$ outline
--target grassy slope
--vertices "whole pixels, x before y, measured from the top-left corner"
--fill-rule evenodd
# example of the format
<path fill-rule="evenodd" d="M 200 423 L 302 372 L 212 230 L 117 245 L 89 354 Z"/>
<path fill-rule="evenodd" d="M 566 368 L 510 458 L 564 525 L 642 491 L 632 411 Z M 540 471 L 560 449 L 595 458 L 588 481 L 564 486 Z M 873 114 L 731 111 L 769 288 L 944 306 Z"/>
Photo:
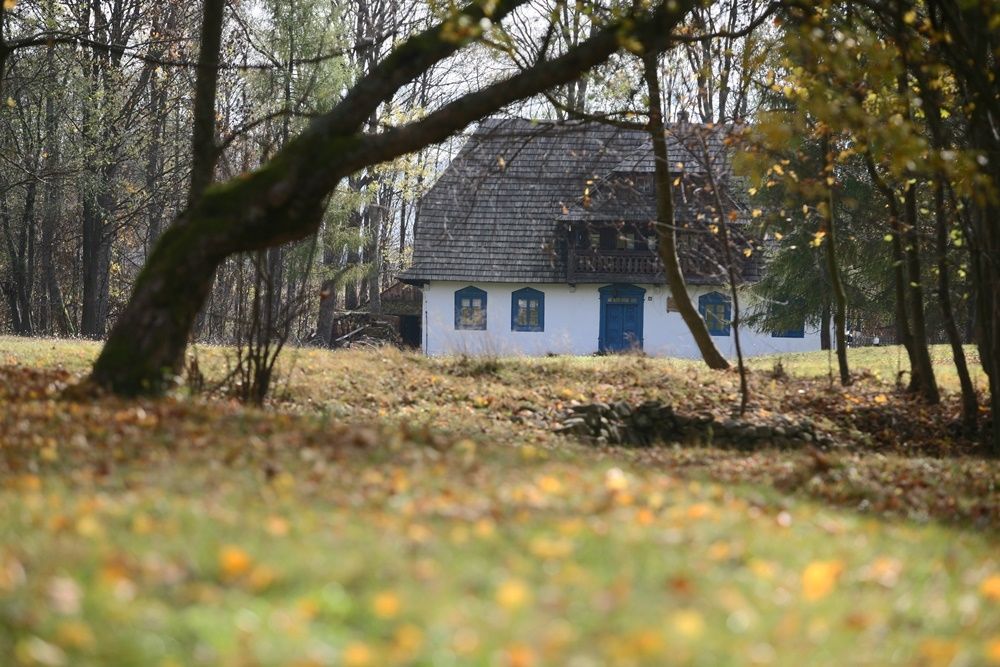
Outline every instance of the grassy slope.
<path fill-rule="evenodd" d="M 809 456 L 795 452 L 732 453 L 710 448 L 663 448 L 647 452 L 595 451 L 557 440 L 548 430 L 558 405 L 575 400 L 663 397 L 701 411 L 726 412 L 736 392 L 734 374 L 705 374 L 692 364 L 627 358 L 516 360 L 489 365 L 381 352 L 336 354 L 304 350 L 286 358 L 286 401 L 267 412 L 182 397 L 142 403 L 56 401 L 57 391 L 84 369 L 97 348 L 87 344 L 0 338 L 0 363 L 14 364 L 0 374 L 0 650 L 16 664 L 211 665 L 574 664 L 978 664 L 1000 658 L 1000 562 L 996 555 L 997 464 L 967 457 L 842 454 L 834 471 L 811 471 Z M 846 395 L 820 381 L 775 382 L 758 372 L 755 414 L 806 406 L 804 394 L 860 408 L 879 397 L 897 402 L 888 387 L 870 378 Z M 218 373 L 222 350 L 203 350 L 202 365 Z M 883 512 L 943 519 L 920 523 L 885 517 Z M 802 357 L 784 362 L 792 370 L 818 364 Z M 935 493 L 959 500 L 952 517 Z M 830 432 L 849 439 L 851 430 L 831 421 Z M 30 371 L 63 364 L 70 373 Z M 841 509 L 863 503 L 868 515 Z"/>

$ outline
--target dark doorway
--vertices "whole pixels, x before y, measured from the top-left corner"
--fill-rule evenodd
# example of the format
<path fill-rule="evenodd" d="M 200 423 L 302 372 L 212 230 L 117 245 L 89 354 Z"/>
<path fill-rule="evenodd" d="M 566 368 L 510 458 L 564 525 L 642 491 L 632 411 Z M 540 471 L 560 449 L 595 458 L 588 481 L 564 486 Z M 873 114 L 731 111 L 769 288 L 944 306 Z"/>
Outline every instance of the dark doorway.
<path fill-rule="evenodd" d="M 421 348 L 422 333 L 421 318 L 419 315 L 404 315 L 400 317 L 400 335 L 403 346 L 411 348 Z"/>

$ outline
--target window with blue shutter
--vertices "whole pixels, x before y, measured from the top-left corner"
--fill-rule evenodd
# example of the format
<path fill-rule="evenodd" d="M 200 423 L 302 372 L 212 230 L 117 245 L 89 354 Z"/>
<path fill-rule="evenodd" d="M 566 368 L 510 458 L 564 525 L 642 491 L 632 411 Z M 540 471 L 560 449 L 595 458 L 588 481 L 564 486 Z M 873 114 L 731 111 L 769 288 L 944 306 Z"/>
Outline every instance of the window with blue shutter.
<path fill-rule="evenodd" d="M 512 292 L 511 313 L 511 331 L 538 332 L 544 331 L 544 292 L 528 287 Z"/>
<path fill-rule="evenodd" d="M 455 328 L 463 330 L 485 330 L 487 326 L 487 295 L 486 291 L 472 286 L 468 286 L 455 292 Z"/>
<path fill-rule="evenodd" d="M 731 303 L 729 298 L 717 291 L 700 296 L 698 300 L 699 311 L 705 321 L 710 334 L 716 336 L 729 336 L 731 320 Z"/>

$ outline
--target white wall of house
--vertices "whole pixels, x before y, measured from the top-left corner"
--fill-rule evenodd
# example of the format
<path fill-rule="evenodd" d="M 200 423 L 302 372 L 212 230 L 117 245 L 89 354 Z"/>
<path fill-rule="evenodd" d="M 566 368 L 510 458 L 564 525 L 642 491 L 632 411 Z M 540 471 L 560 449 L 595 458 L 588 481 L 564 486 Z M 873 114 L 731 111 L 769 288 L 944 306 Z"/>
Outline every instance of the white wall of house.
<path fill-rule="evenodd" d="M 432 281 L 423 287 L 423 350 L 430 355 L 455 354 L 483 355 L 490 354 L 502 356 L 560 354 L 587 355 L 598 351 L 600 328 L 600 285 L 594 284 L 548 284 Z M 638 284 L 646 290 L 643 315 L 644 351 L 653 356 L 699 358 L 700 354 L 679 313 L 667 311 L 668 287 Z M 820 350 L 819 330 L 806 327 L 804 338 L 781 338 L 743 328 L 740 332 L 744 355 L 751 356 L 788 352 Z M 545 293 L 544 332 L 511 331 L 511 304 L 512 292 L 529 286 Z M 487 321 L 485 330 L 455 330 L 455 291 L 472 285 L 487 292 Z M 719 350 L 728 357 L 736 357 L 733 332 L 728 336 L 712 336 Z M 689 288 L 696 305 L 699 295 L 714 291 L 728 292 L 722 289 L 693 286 Z"/>

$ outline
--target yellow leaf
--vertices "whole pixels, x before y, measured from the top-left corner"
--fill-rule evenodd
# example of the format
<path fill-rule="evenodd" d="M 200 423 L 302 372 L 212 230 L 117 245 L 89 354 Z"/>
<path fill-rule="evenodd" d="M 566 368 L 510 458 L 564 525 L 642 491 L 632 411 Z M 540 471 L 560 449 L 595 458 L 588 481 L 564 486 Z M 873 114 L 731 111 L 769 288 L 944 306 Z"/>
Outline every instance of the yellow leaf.
<path fill-rule="evenodd" d="M 510 667 L 531 667 L 536 664 L 536 657 L 534 651 L 529 647 L 522 645 L 512 645 L 506 651 L 506 664 Z"/>
<path fill-rule="evenodd" d="M 888 399 L 885 394 L 878 394 L 873 399 L 875 403 L 880 404 L 884 404 L 888 402 Z"/>
<path fill-rule="evenodd" d="M 932 667 L 947 667 L 953 663 L 958 653 L 958 644 L 952 640 L 937 638 L 924 639 L 920 644 L 919 652 L 923 660 L 922 664 Z"/>
<path fill-rule="evenodd" d="M 813 233 L 813 238 L 810 242 L 810 246 L 817 247 L 821 246 L 823 242 L 826 235 L 826 232 L 822 230 Z"/>
<path fill-rule="evenodd" d="M 9 11 L 14 9 L 17 3 L 17 0 L 3 0 L 3 8 Z"/>
<path fill-rule="evenodd" d="M 776 567 L 774 563 L 756 558 L 751 560 L 748 564 L 749 569 L 758 579 L 769 580 L 773 579 L 776 573 Z"/>
<path fill-rule="evenodd" d="M 269 534 L 276 537 L 282 537 L 287 535 L 289 531 L 289 524 L 287 520 L 280 516 L 276 515 L 272 515 L 267 520 L 266 525 L 266 529 Z"/>
<path fill-rule="evenodd" d="M 704 518 L 711 514 L 711 507 L 705 503 L 697 503 L 687 508 L 686 514 L 688 518 L 696 520 Z"/>
<path fill-rule="evenodd" d="M 540 477 L 537 484 L 540 490 L 544 493 L 552 495 L 553 494 L 558 494 L 562 491 L 563 486 L 559 479 L 550 475 L 545 475 Z"/>
<path fill-rule="evenodd" d="M 837 559 L 828 561 L 814 561 L 805 568 L 802 575 L 802 588 L 805 599 L 809 601 L 814 601 L 824 598 L 832 592 L 844 568 L 843 563 Z"/>
<path fill-rule="evenodd" d="M 64 621 L 59 625 L 56 631 L 56 640 L 61 646 L 72 649 L 88 649 L 97 644 L 93 633 L 87 624 L 82 621 L 76 620 Z"/>
<path fill-rule="evenodd" d="M 502 583 L 497 589 L 495 598 L 498 604 L 505 609 L 510 610 L 518 609 L 528 603 L 531 597 L 531 593 L 528 587 L 523 581 L 516 579 L 511 579 Z"/>
<path fill-rule="evenodd" d="M 417 626 L 410 624 L 406 624 L 401 626 L 396 630 L 394 638 L 395 648 L 407 655 L 415 653 L 422 647 L 424 640 L 423 632 Z"/>
<path fill-rule="evenodd" d="M 1000 601 L 1000 575 L 991 575 L 982 582 L 980 586 L 980 593 L 986 598 L 993 601 Z"/>
<path fill-rule="evenodd" d="M 103 533 L 103 528 L 99 521 L 91 515 L 87 515 L 80 518 L 76 523 L 76 531 L 81 535 L 85 537 L 97 537 Z"/>
<path fill-rule="evenodd" d="M 245 574 L 251 569 L 252 563 L 250 556 L 244 551 L 238 547 L 230 545 L 224 547 L 220 550 L 218 559 L 220 569 L 224 577 L 228 579 L 235 579 Z"/>
<path fill-rule="evenodd" d="M 573 542 L 564 538 L 552 538 L 540 536 L 533 539 L 529 547 L 531 553 L 540 558 L 552 560 L 565 558 L 573 553 L 574 547 Z"/>
<path fill-rule="evenodd" d="M 374 658 L 372 650 L 365 644 L 361 642 L 352 642 L 345 647 L 343 654 L 343 664 L 347 667 L 366 667 L 374 663 Z"/>
<path fill-rule="evenodd" d="M 986 659 L 990 661 L 991 664 L 1000 664 L 1000 638 L 990 640 L 986 645 L 985 650 Z"/>
<path fill-rule="evenodd" d="M 399 614 L 401 607 L 401 602 L 398 596 L 394 592 L 388 591 L 384 591 L 377 594 L 372 601 L 372 611 L 378 618 L 385 619 L 390 619 L 395 617 Z"/>
<path fill-rule="evenodd" d="M 703 616 L 696 610 L 680 610 L 673 614 L 670 619 L 670 624 L 676 631 L 681 636 L 687 639 L 697 639 L 703 634 L 705 627 L 705 622 Z"/>
<path fill-rule="evenodd" d="M 752 217 L 755 218 L 761 217 L 762 213 L 763 213 L 761 209 L 757 208 L 758 209 L 753 209 L 752 213 Z"/>

